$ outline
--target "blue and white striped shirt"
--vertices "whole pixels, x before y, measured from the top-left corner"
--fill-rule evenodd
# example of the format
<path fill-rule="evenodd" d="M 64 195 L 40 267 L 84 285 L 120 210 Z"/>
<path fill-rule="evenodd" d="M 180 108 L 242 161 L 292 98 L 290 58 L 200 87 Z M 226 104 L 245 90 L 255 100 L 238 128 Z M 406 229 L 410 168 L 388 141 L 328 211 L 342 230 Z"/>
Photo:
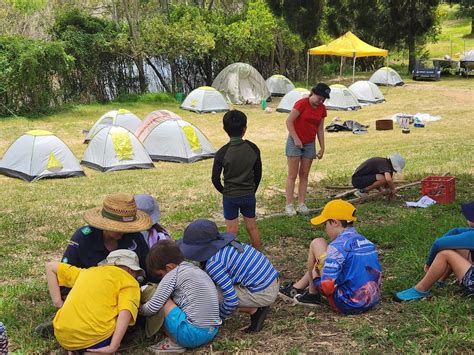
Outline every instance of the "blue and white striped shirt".
<path fill-rule="evenodd" d="M 242 243 L 243 249 L 242 253 L 232 245 L 228 245 L 222 248 L 210 258 L 206 262 L 205 270 L 218 287 L 221 289 L 223 296 L 223 302 L 220 306 L 220 315 L 223 319 L 227 317 L 237 308 L 239 303 L 233 284 L 239 284 L 245 287 L 252 293 L 258 292 L 266 288 L 278 277 L 278 273 L 269 260 L 264 255 L 254 248 L 247 244 Z"/>
<path fill-rule="evenodd" d="M 219 314 L 219 304 L 217 291 L 215 286 L 209 276 L 201 269 L 187 262 L 182 262 L 175 268 L 166 274 L 158 285 L 155 293 L 150 300 L 141 306 L 140 313 L 146 316 L 152 315 L 158 312 L 170 297 L 176 304 L 186 315 L 186 320 L 190 323 L 198 327 L 207 327 L 218 326 L 222 323 Z"/>

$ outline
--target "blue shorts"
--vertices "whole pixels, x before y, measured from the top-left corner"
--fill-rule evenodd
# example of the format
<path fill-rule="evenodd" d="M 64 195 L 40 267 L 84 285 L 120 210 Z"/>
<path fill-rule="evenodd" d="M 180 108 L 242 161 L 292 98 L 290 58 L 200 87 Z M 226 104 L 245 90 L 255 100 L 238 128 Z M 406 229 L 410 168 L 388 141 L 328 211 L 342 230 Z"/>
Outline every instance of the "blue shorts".
<path fill-rule="evenodd" d="M 223 204 L 224 218 L 227 220 L 233 220 L 237 218 L 239 214 L 239 209 L 242 215 L 247 218 L 255 218 L 256 214 L 256 198 L 254 194 L 247 195 L 238 197 L 233 197 L 223 196 Z"/>
<path fill-rule="evenodd" d="M 293 138 L 289 134 L 286 144 L 285 153 L 287 157 L 303 157 L 312 160 L 316 158 L 316 145 L 314 140 L 313 142 L 306 144 L 304 144 L 302 148 L 297 148 L 295 145 Z"/>
<path fill-rule="evenodd" d="M 110 345 L 112 338 L 112 336 L 110 336 L 110 337 L 94 345 L 88 347 L 84 349 L 74 351 L 79 354 L 84 354 L 87 350 L 88 349 L 96 349 Z"/>
<path fill-rule="evenodd" d="M 212 341 L 218 331 L 218 327 L 197 327 L 188 322 L 186 315 L 180 308 L 176 306 L 169 313 L 165 318 L 164 325 L 165 329 L 172 338 L 180 345 L 187 348 L 194 348 Z"/>

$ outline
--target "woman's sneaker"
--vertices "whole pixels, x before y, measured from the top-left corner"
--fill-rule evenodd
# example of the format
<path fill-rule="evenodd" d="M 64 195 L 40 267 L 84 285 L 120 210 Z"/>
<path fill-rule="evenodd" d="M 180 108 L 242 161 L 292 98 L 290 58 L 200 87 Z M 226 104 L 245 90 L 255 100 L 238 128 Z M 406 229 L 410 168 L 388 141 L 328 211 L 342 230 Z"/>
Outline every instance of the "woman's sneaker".
<path fill-rule="evenodd" d="M 308 207 L 303 203 L 302 203 L 298 205 L 296 209 L 297 213 L 305 215 L 309 214 L 310 211 Z"/>
<path fill-rule="evenodd" d="M 300 304 L 306 306 L 310 306 L 312 307 L 321 305 L 323 303 L 321 299 L 321 295 L 319 294 L 310 294 L 308 290 L 303 293 L 304 294 L 297 295 L 294 297 L 294 301 L 298 304 Z"/>
<path fill-rule="evenodd" d="M 290 284 L 289 284 L 285 286 L 282 285 L 279 290 L 279 294 L 282 298 L 290 300 L 294 301 L 293 300 L 296 295 L 298 295 L 304 293 L 305 290 L 303 289 L 295 288 L 291 282 Z"/>
<path fill-rule="evenodd" d="M 288 216 L 295 216 L 297 213 L 293 205 L 294 204 L 288 204 L 287 206 L 286 204 L 285 210 L 285 214 Z"/>

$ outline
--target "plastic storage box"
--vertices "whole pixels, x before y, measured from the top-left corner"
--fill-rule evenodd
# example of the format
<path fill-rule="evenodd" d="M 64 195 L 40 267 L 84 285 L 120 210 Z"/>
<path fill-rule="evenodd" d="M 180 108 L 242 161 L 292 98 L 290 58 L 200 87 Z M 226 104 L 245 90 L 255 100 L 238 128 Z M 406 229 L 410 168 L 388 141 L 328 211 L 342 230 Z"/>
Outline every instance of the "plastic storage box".
<path fill-rule="evenodd" d="M 446 204 L 452 203 L 455 199 L 455 177 L 451 176 L 428 176 L 422 180 L 421 184 L 422 190 L 422 194 L 428 196 L 437 202 L 437 203 Z"/>

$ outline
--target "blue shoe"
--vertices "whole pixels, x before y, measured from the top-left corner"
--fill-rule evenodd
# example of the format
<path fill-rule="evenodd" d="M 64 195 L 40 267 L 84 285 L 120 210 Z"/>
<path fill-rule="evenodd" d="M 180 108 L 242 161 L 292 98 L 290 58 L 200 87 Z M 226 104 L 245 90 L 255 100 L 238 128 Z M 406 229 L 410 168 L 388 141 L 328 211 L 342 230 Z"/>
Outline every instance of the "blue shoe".
<path fill-rule="evenodd" d="M 394 295 L 394 300 L 400 302 L 404 302 L 418 300 L 431 296 L 431 292 L 430 291 L 422 292 L 415 289 L 415 287 L 413 287 L 403 291 L 397 292 Z"/>

